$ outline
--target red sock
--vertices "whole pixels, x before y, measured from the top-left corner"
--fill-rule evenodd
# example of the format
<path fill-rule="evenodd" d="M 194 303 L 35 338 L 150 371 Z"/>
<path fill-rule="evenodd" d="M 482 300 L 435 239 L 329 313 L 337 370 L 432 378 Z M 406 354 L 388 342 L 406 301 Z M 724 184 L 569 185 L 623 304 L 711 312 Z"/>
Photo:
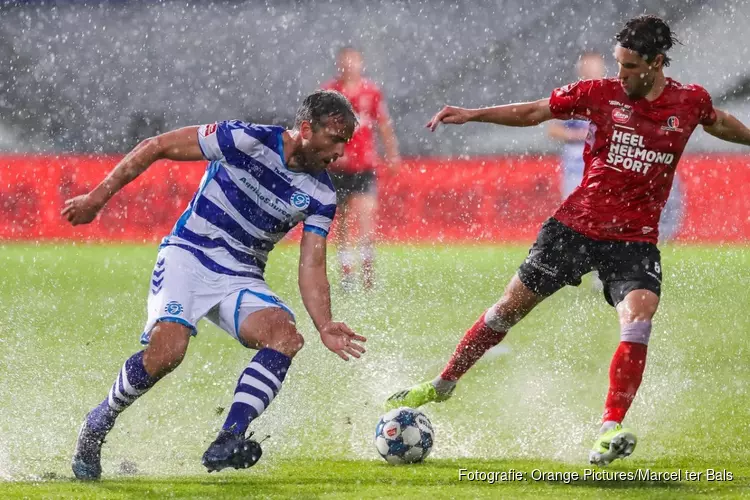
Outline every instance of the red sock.
<path fill-rule="evenodd" d="M 505 336 L 507 332 L 498 332 L 487 326 L 484 320 L 484 313 L 468 331 L 467 331 L 459 343 L 455 351 L 440 376 L 443 380 L 455 381 L 465 374 L 485 352 L 499 343 Z"/>
<path fill-rule="evenodd" d="M 613 357 L 609 372 L 610 385 L 605 405 L 605 409 L 602 422 L 611 421 L 622 422 L 634 398 L 641 383 L 647 356 L 647 345 L 643 344 L 623 341 L 619 345 Z"/>
<path fill-rule="evenodd" d="M 343 278 L 349 277 L 353 274 L 353 270 L 352 266 L 348 265 L 342 265 L 341 268 L 341 273 Z"/>

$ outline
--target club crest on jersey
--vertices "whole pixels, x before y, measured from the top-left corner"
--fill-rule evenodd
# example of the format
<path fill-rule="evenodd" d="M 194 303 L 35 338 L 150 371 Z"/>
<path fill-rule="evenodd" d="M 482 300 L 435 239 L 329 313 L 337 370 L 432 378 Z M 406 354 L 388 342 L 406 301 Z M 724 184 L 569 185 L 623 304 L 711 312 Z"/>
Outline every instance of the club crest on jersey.
<path fill-rule="evenodd" d="M 199 130 L 200 132 L 203 137 L 207 137 L 212 134 L 216 132 L 217 128 L 217 124 L 215 123 L 211 123 L 213 124 L 208 124 L 203 127 L 202 126 Z"/>
<path fill-rule="evenodd" d="M 616 123 L 623 124 L 627 123 L 631 119 L 632 112 L 630 109 L 622 108 L 616 108 L 612 110 L 612 118 Z"/>
<path fill-rule="evenodd" d="M 296 191 L 291 197 L 290 201 L 292 205 L 296 208 L 300 210 L 305 210 L 310 204 L 310 196 L 300 191 Z"/>
<path fill-rule="evenodd" d="M 670 116 L 667 120 L 667 125 L 661 127 L 662 130 L 669 131 L 681 132 L 684 130 L 679 127 L 680 122 L 677 116 Z"/>

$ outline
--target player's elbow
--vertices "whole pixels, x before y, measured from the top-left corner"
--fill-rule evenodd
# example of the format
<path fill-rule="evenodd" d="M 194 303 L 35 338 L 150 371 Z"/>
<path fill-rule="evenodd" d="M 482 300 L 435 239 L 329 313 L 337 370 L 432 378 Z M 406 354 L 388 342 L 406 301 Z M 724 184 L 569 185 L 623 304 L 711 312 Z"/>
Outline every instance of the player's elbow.
<path fill-rule="evenodd" d="M 135 150 L 142 154 L 151 158 L 157 159 L 161 158 L 165 155 L 166 145 L 162 137 L 158 136 L 154 136 L 143 140 L 136 146 Z"/>
<path fill-rule="evenodd" d="M 322 285 L 327 285 L 326 267 L 325 262 L 320 263 L 316 262 L 304 262 L 300 265 L 298 279 L 298 284 L 301 292 L 306 289 L 315 288 Z"/>
<path fill-rule="evenodd" d="M 527 117 L 528 123 L 531 125 L 537 125 L 546 121 L 552 118 L 551 113 L 547 104 L 545 100 L 544 102 L 539 101 L 534 103 L 534 105 L 531 109 Z"/>
<path fill-rule="evenodd" d="M 520 126 L 535 126 L 552 118 L 547 99 L 540 100 L 528 103 L 521 108 L 520 119 Z"/>

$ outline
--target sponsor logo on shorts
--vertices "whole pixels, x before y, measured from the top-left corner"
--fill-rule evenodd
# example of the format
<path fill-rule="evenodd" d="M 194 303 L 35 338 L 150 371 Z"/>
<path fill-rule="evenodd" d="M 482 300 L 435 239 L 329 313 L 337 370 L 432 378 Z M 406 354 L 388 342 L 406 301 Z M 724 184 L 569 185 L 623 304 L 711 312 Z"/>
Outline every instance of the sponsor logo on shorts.
<path fill-rule="evenodd" d="M 622 108 L 616 108 L 612 110 L 612 118 L 616 123 L 623 124 L 627 123 L 631 119 L 632 112 L 630 109 Z"/>
<path fill-rule="evenodd" d="M 558 272 L 557 269 L 536 261 L 528 258 L 526 260 L 527 263 L 536 269 L 550 276 L 557 276 Z"/>
<path fill-rule="evenodd" d="M 165 310 L 165 312 L 171 315 L 178 315 L 182 314 L 183 310 L 184 310 L 183 305 L 176 301 L 171 301 L 166 305 Z"/>
<path fill-rule="evenodd" d="M 296 191 L 291 197 L 290 201 L 293 206 L 300 210 L 305 210 L 310 204 L 310 196 L 300 191 Z"/>

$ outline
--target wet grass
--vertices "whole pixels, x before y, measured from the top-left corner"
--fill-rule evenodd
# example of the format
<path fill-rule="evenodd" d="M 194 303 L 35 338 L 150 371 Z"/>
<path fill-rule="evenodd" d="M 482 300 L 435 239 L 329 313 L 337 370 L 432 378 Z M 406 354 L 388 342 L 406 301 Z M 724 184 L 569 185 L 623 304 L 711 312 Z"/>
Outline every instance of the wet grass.
<path fill-rule="evenodd" d="M 397 388 L 436 375 L 465 328 L 495 300 L 527 251 L 522 247 L 384 247 L 379 250 L 380 287 L 372 293 L 343 293 L 334 286 L 334 314 L 368 337 L 368 354 L 357 362 L 343 363 L 320 345 L 296 291 L 296 247 L 284 246 L 275 251 L 267 272 L 269 284 L 296 310 L 307 344 L 294 363 L 281 395 L 252 428 L 272 437 L 264 443 L 264 458 L 253 470 L 212 475 L 203 474 L 198 459 L 221 422 L 238 374 L 253 354 L 204 321 L 183 365 L 122 416 L 104 448 L 103 464 L 106 481 L 92 485 L 70 482 L 69 460 L 78 426 L 86 411 L 104 397 L 123 360 L 139 348 L 138 338 L 145 319 L 145 298 L 155 253 L 154 247 L 112 246 L 6 246 L 0 254 L 0 373 L 0 480 L 0 496 L 98 497 L 395 496 L 472 497 L 483 496 L 572 496 L 739 495 L 748 491 L 750 437 L 746 431 L 750 415 L 749 287 L 750 248 L 674 247 L 663 250 L 664 297 L 655 322 L 645 380 L 627 420 L 641 438 L 634 456 L 613 470 L 688 470 L 705 472 L 699 481 L 533 481 L 532 470 L 582 472 L 605 395 L 609 360 L 619 338 L 615 313 L 587 283 L 552 296 L 511 332 L 501 348 L 491 352 L 465 378 L 450 402 L 424 409 L 436 428 L 436 446 L 426 465 L 393 468 L 378 459 L 371 441 L 381 399 Z M 495 483 L 459 481 L 458 468 L 498 471 L 514 468 L 527 474 L 525 481 Z M 706 469 L 731 471 L 733 481 L 707 481 Z"/>

